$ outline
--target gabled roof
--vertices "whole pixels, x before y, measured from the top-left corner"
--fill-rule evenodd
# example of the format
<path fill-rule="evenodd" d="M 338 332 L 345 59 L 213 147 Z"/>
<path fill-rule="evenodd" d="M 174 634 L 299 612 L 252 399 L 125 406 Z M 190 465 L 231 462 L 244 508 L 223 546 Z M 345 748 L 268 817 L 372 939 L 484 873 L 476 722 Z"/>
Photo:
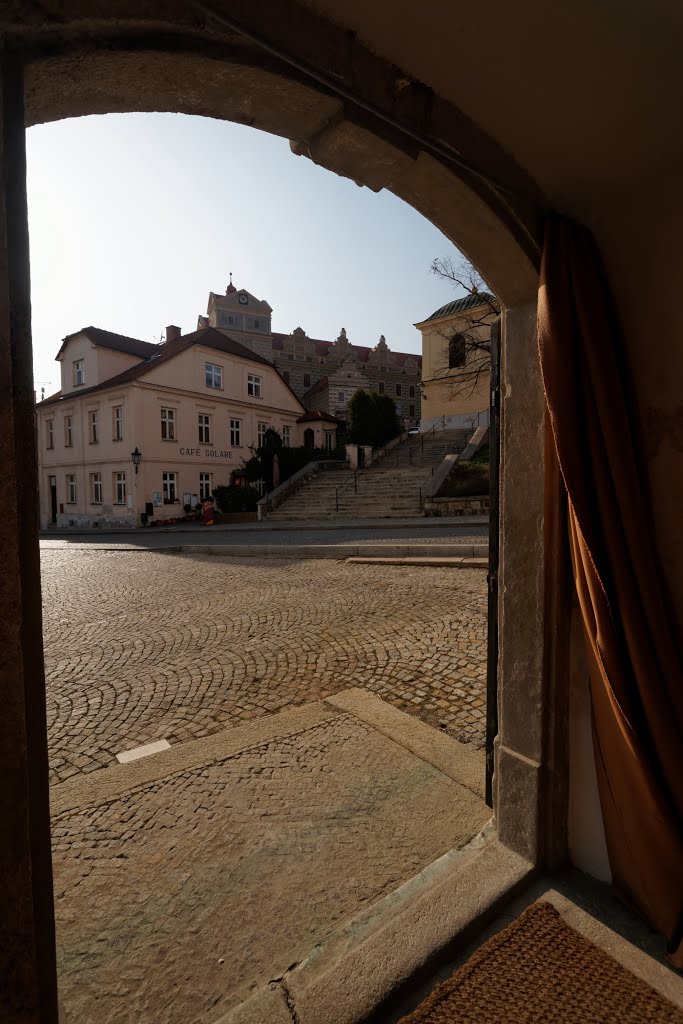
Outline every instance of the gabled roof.
<path fill-rule="evenodd" d="M 466 295 L 462 298 L 454 300 L 439 308 L 423 321 L 419 321 L 416 325 L 454 315 L 469 309 L 473 309 L 485 305 L 491 305 L 495 308 L 498 308 L 496 297 L 486 292 L 479 292 Z"/>
<path fill-rule="evenodd" d="M 270 361 L 254 353 L 243 345 L 214 328 L 208 327 L 176 338 L 164 344 L 151 346 L 152 354 L 141 362 L 137 363 L 111 378 L 89 388 L 79 389 L 64 396 L 60 393 L 38 404 L 42 406 L 65 399 L 70 399 L 116 387 L 142 377 L 158 366 L 168 361 L 195 345 L 200 345 L 229 355 L 233 355 L 262 365 L 273 366 Z"/>
<path fill-rule="evenodd" d="M 85 335 L 93 345 L 132 355 L 144 359 L 151 355 L 157 348 L 155 344 L 132 338 L 91 326 L 72 333 L 64 338 L 56 359 L 58 359 L 70 340 L 79 335 Z"/>
<path fill-rule="evenodd" d="M 305 413 L 297 419 L 297 423 L 313 422 L 318 421 L 332 422 L 340 425 L 343 421 L 328 413 L 318 410 L 313 410 Z"/>
<path fill-rule="evenodd" d="M 329 386 L 329 378 L 326 376 L 320 379 L 306 391 L 302 397 L 305 398 L 316 393 L 326 390 Z"/>

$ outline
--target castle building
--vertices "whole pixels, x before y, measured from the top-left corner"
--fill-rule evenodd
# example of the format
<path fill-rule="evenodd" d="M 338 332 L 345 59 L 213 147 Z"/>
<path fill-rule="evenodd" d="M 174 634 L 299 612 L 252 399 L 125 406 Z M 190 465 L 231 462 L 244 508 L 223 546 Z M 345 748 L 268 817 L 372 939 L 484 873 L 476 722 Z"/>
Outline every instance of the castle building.
<path fill-rule="evenodd" d="M 265 301 L 257 298 L 245 289 L 238 289 L 230 282 L 224 295 L 210 292 L 206 316 L 199 316 L 198 327 L 210 326 L 227 333 L 255 353 L 271 361 L 307 409 L 319 409 L 342 419 L 346 419 L 350 397 L 360 388 L 390 395 L 396 403 L 397 412 L 405 428 L 418 424 L 421 416 L 421 399 L 420 388 L 422 359 L 419 355 L 391 351 L 383 335 L 374 348 L 352 344 L 343 327 L 334 341 L 310 338 L 300 326 L 287 335 L 272 331 L 272 307 Z"/>
<path fill-rule="evenodd" d="M 327 413 L 307 410 L 269 360 L 225 333 L 208 326 L 186 336 L 172 325 L 163 344 L 156 345 L 89 326 L 65 338 L 56 358 L 61 363 L 61 390 L 36 406 L 41 527 L 139 526 L 143 514 L 159 522 L 184 515 L 184 508 L 210 496 L 215 487 L 229 483 L 231 471 L 240 467 L 270 426 L 279 431 L 286 446 L 335 447 L 337 421 Z"/>

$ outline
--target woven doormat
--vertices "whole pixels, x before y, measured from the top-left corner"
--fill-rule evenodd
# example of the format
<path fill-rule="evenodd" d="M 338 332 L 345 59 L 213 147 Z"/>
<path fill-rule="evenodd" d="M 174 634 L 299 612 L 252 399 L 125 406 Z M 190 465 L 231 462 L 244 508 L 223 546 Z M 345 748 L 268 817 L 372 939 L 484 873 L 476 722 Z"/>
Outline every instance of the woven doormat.
<path fill-rule="evenodd" d="M 414 1012 L 402 1020 L 401 1024 L 683 1024 L 683 1012 L 607 954 L 564 923 L 556 909 L 548 902 L 539 902 L 527 909 L 515 922 L 493 937 L 420 1005 Z"/>

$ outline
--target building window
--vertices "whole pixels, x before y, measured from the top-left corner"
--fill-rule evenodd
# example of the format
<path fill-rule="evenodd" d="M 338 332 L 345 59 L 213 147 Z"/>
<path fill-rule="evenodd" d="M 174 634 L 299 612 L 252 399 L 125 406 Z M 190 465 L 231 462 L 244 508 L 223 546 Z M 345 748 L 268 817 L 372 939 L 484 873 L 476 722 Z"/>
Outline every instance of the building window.
<path fill-rule="evenodd" d="M 207 444 L 211 444 L 210 433 L 210 414 L 198 414 L 198 437 L 199 443 Z"/>
<path fill-rule="evenodd" d="M 207 387 L 221 389 L 222 387 L 222 367 L 218 365 L 210 363 L 205 363 L 205 379 Z"/>
<path fill-rule="evenodd" d="M 176 501 L 177 497 L 177 474 L 174 472 L 162 472 L 162 479 L 163 499 L 165 503 L 171 503 Z"/>
<path fill-rule="evenodd" d="M 306 389 L 307 388 L 311 386 L 311 377 L 310 373 L 304 373 L 303 378 L 303 385 Z"/>
<path fill-rule="evenodd" d="M 91 504 L 102 504 L 102 478 L 101 473 L 95 473 L 90 475 L 91 487 Z"/>
<path fill-rule="evenodd" d="M 91 411 L 89 414 L 89 424 L 90 444 L 97 444 L 99 440 L 99 436 L 98 411 Z"/>
<path fill-rule="evenodd" d="M 256 319 L 254 319 L 253 323 L 254 329 L 260 329 L 260 320 Z"/>
<path fill-rule="evenodd" d="M 410 399 L 415 397 L 415 388 L 412 384 L 409 388 L 409 395 Z"/>
<path fill-rule="evenodd" d="M 287 356 L 288 360 L 294 360 L 294 354 L 288 354 Z"/>
<path fill-rule="evenodd" d="M 338 394 L 338 402 L 345 402 L 346 398 L 345 392 L 343 391 L 339 391 Z"/>
<path fill-rule="evenodd" d="M 416 405 L 412 404 L 409 407 L 409 416 L 414 417 L 415 415 L 415 406 Z"/>
<path fill-rule="evenodd" d="M 79 386 L 85 384 L 85 370 L 84 359 L 78 359 L 73 364 L 73 380 L 74 386 Z"/>
<path fill-rule="evenodd" d="M 449 369 L 464 366 L 466 361 L 465 337 L 461 334 L 457 334 L 452 336 L 449 341 L 448 354 L 448 363 Z"/>
<path fill-rule="evenodd" d="M 331 431 L 325 431 L 325 447 L 327 451 L 331 451 L 334 447 L 334 433 Z"/>
<path fill-rule="evenodd" d="M 75 504 L 77 500 L 76 476 L 73 474 L 67 474 L 66 477 L 67 503 Z"/>
<path fill-rule="evenodd" d="M 47 449 L 54 449 L 54 437 L 53 420 L 47 420 L 46 425 Z"/>
<path fill-rule="evenodd" d="M 199 494 L 200 500 L 210 499 L 212 494 L 212 485 L 211 474 L 207 473 L 199 473 Z"/>
<path fill-rule="evenodd" d="M 241 421 L 238 419 L 230 419 L 230 443 L 231 447 L 241 447 Z"/>
<path fill-rule="evenodd" d="M 161 438 L 165 440 L 175 440 L 175 410 L 168 408 L 161 408 Z"/>
<path fill-rule="evenodd" d="M 114 475 L 114 502 L 119 505 L 126 504 L 126 472 L 116 472 Z"/>
<path fill-rule="evenodd" d="M 257 443 L 258 447 L 262 446 L 265 438 L 265 434 L 268 429 L 268 424 L 264 422 L 257 422 Z"/>
<path fill-rule="evenodd" d="M 260 398 L 262 397 L 261 391 L 262 379 L 261 377 L 253 374 L 247 374 L 248 396 Z"/>
<path fill-rule="evenodd" d="M 283 446 L 286 447 L 290 447 L 290 425 L 284 425 L 281 432 L 282 436 Z"/>
<path fill-rule="evenodd" d="M 403 405 L 402 407 L 402 402 L 396 402 L 395 405 L 397 415 L 401 416 Z"/>
<path fill-rule="evenodd" d="M 118 441 L 123 440 L 123 406 L 118 406 L 113 408 L 113 440 Z"/>
<path fill-rule="evenodd" d="M 282 371 L 282 375 L 283 379 L 286 383 L 289 383 L 290 377 L 289 371 L 284 370 L 286 371 Z"/>
<path fill-rule="evenodd" d="M 385 392 L 385 385 L 384 381 L 379 381 L 378 386 L 378 393 L 382 396 Z"/>
<path fill-rule="evenodd" d="M 66 447 L 73 447 L 73 429 L 72 416 L 66 416 L 64 419 L 64 442 Z"/>
<path fill-rule="evenodd" d="M 395 386 L 395 389 L 396 397 L 401 397 L 402 391 L 402 385 L 397 383 Z"/>

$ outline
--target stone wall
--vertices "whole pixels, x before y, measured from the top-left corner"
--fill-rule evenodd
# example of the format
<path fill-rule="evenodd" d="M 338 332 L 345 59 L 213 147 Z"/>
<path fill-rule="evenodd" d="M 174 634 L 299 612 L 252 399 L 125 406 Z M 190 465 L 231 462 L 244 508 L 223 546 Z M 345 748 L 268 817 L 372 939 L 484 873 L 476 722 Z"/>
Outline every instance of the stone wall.
<path fill-rule="evenodd" d="M 439 517 L 454 516 L 487 515 L 489 508 L 489 496 L 470 496 L 455 498 L 434 498 L 426 499 L 424 503 L 424 515 L 428 517 Z"/>

